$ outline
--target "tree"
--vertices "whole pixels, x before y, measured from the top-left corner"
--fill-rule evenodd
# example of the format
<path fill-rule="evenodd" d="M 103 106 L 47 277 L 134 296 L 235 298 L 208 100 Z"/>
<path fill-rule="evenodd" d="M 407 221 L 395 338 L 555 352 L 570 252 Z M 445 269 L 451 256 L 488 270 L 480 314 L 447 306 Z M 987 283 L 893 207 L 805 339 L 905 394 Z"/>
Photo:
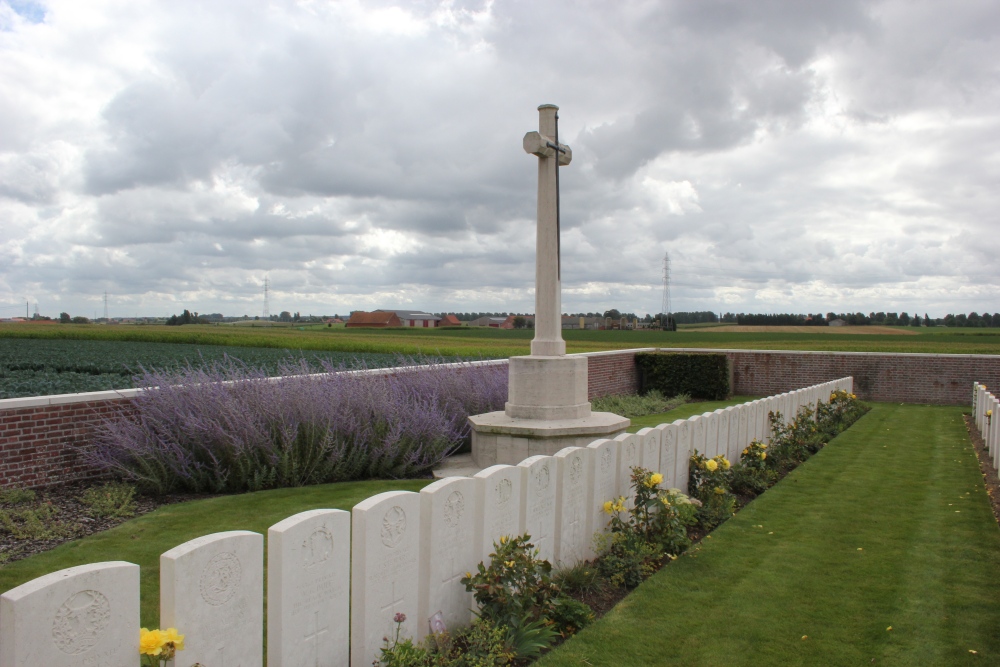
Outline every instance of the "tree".
<path fill-rule="evenodd" d="M 931 326 L 931 321 L 928 314 L 927 315 L 926 311 L 923 319 L 923 324 L 926 328 Z"/>
<path fill-rule="evenodd" d="M 527 319 L 523 316 L 519 315 L 514 317 L 513 322 L 513 327 L 516 329 L 523 329 L 526 327 Z"/>
<path fill-rule="evenodd" d="M 908 326 L 910 322 L 910 317 L 908 313 L 904 311 L 904 312 L 900 313 L 898 320 L 898 324 L 904 326 Z"/>
<path fill-rule="evenodd" d="M 622 316 L 620 311 L 616 309 L 610 309 L 603 314 L 603 318 L 610 318 L 613 320 L 619 320 Z"/>
<path fill-rule="evenodd" d="M 288 311 L 281 311 L 278 317 L 279 321 L 284 322 L 292 322 L 292 314 Z"/>
<path fill-rule="evenodd" d="M 71 322 L 71 317 L 68 313 L 64 312 L 61 312 L 59 318 L 60 323 L 67 323 Z"/>
<path fill-rule="evenodd" d="M 90 322 L 89 318 L 82 316 L 76 316 L 71 319 L 71 323 L 82 324 L 89 324 Z"/>

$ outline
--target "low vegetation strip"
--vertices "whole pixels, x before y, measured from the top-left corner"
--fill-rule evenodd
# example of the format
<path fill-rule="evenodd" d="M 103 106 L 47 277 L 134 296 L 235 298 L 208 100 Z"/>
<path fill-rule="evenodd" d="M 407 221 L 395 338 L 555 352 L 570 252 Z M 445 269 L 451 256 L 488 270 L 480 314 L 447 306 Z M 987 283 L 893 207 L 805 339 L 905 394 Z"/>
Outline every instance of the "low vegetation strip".
<path fill-rule="evenodd" d="M 984 664 L 1000 661 L 1000 604 L 1000 536 L 958 408 L 876 404 L 869 414 L 683 556 L 650 579 L 602 619 L 541 660 L 542 667 L 569 665 L 943 665 Z"/>

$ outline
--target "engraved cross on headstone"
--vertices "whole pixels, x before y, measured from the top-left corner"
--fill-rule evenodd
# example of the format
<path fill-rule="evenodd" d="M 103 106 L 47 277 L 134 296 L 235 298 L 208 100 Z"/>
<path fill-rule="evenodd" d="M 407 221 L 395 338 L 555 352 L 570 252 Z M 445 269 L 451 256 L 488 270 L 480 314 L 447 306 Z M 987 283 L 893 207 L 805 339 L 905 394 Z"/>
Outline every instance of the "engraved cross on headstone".
<path fill-rule="evenodd" d="M 329 626 L 320 627 L 320 611 L 315 611 L 314 624 L 314 628 L 313 632 L 304 634 L 304 642 L 308 642 L 313 641 L 313 651 L 315 663 L 315 667 L 319 667 L 320 663 L 319 657 L 320 645 L 320 636 L 329 632 Z"/>
<path fill-rule="evenodd" d="M 394 580 L 391 584 L 391 601 L 380 609 L 383 614 L 388 611 L 394 611 L 397 605 L 404 601 L 404 597 L 396 598 L 395 591 L 395 584 Z"/>
<path fill-rule="evenodd" d="M 558 142 L 558 106 L 547 104 L 539 107 L 539 130 L 530 132 L 524 136 L 523 145 L 525 151 L 538 157 L 538 186 L 536 256 L 535 335 L 531 345 L 531 355 L 536 356 L 559 356 L 565 354 L 565 343 L 562 338 L 561 307 L 560 211 L 559 190 L 559 167 L 570 164 L 572 157 L 571 148 Z"/>

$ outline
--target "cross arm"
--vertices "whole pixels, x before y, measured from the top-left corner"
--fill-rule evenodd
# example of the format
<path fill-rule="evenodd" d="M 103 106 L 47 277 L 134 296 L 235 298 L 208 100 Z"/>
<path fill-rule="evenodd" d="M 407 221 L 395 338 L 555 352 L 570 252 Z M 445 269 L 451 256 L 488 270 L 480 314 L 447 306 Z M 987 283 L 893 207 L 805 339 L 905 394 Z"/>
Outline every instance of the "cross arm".
<path fill-rule="evenodd" d="M 536 131 L 530 131 L 524 137 L 523 142 L 523 146 L 526 153 L 535 155 L 539 157 L 551 158 L 556 156 L 555 142 L 551 138 L 541 134 Z M 561 167 L 570 164 L 572 157 L 572 151 L 570 147 L 564 144 L 558 144 L 559 148 L 559 163 Z"/>

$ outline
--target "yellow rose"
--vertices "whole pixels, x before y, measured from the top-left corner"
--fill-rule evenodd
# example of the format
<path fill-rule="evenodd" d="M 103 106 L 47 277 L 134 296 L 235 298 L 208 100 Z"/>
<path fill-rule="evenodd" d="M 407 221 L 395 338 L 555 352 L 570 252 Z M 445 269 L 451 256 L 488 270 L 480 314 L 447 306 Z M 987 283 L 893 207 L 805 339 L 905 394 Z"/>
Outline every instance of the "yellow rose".
<path fill-rule="evenodd" d="M 850 396 L 851 399 L 855 399 L 857 398 L 855 394 L 853 393 L 851 393 Z"/>
<path fill-rule="evenodd" d="M 992 415 L 992 410 L 987 410 L 985 414 L 987 415 L 985 416 L 991 417 Z"/>
<path fill-rule="evenodd" d="M 515 563 L 515 561 L 511 560 L 505 563 L 507 567 L 514 567 Z"/>
<path fill-rule="evenodd" d="M 742 450 L 742 454 L 744 455 L 748 454 L 749 448 L 745 448 Z"/>
<path fill-rule="evenodd" d="M 613 502 L 609 500 L 603 504 L 603 511 L 608 514 L 612 514 L 614 507 Z"/>
<path fill-rule="evenodd" d="M 145 655 L 160 655 L 165 643 L 164 634 L 159 630 L 149 630 L 145 628 L 141 628 L 140 633 L 140 654 Z"/>
<path fill-rule="evenodd" d="M 704 465 L 705 469 L 711 472 L 717 471 L 718 466 L 717 462 L 711 459 L 710 459 L 706 461 L 705 460 Z"/>
<path fill-rule="evenodd" d="M 722 467 L 723 470 L 729 470 L 731 466 L 730 467 L 730 463 L 727 458 L 722 458 L 720 463 Z"/>
<path fill-rule="evenodd" d="M 505 544 L 507 541 L 508 537 L 506 536 L 501 536 L 500 541 L 501 544 Z"/>
<path fill-rule="evenodd" d="M 761 452 L 760 456 L 761 460 L 765 460 L 767 456 L 766 452 Z"/>
<path fill-rule="evenodd" d="M 714 491 L 716 495 L 722 495 L 726 492 L 725 491 L 722 487 L 715 487 Z"/>
<path fill-rule="evenodd" d="M 660 499 L 662 500 L 660 501 L 664 504 L 663 505 L 668 507 L 671 506 L 671 502 L 670 504 L 668 497 L 664 497 Z"/>
<path fill-rule="evenodd" d="M 184 639 L 185 635 L 179 634 L 176 628 L 168 628 L 162 632 L 164 636 L 164 641 L 168 643 L 172 643 L 177 650 L 183 650 Z"/>
<path fill-rule="evenodd" d="M 652 485 L 659 485 L 663 480 L 663 475 L 659 473 L 655 473 L 650 477 L 650 481 Z"/>
<path fill-rule="evenodd" d="M 766 444 L 761 443 L 760 445 L 759 445 L 761 449 L 765 449 L 769 446 Z"/>

